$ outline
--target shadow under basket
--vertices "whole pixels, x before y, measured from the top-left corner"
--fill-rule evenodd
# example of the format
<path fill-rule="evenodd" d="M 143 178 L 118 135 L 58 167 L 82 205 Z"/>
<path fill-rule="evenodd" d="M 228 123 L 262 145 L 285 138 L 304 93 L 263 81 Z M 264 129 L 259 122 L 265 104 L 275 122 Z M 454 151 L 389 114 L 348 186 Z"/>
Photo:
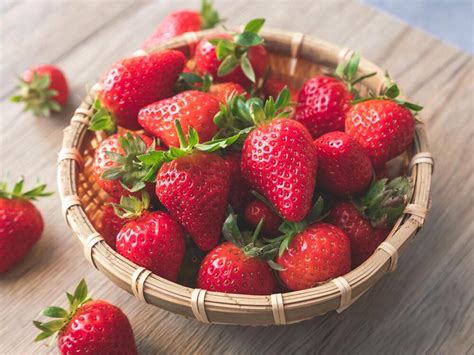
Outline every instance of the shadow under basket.
<path fill-rule="evenodd" d="M 382 276 L 396 269 L 399 254 L 422 226 L 428 210 L 433 161 L 429 151 L 424 125 L 417 122 L 414 142 L 405 156 L 407 174 L 412 177 L 414 184 L 412 200 L 386 240 L 365 263 L 343 276 L 307 290 L 262 296 L 231 294 L 189 288 L 162 278 L 124 258 L 107 245 L 94 227 L 100 219 L 106 195 L 95 183 L 92 172 L 94 150 L 105 135 L 88 131 L 88 124 L 94 112 L 93 104 L 97 88 L 93 88 L 76 111 L 64 133 L 62 148 L 59 154 L 58 173 L 58 182 L 64 215 L 68 224 L 83 247 L 85 255 L 92 265 L 120 287 L 136 296 L 139 300 L 178 314 L 208 323 L 251 325 L 289 324 L 312 318 L 334 310 L 342 311 L 370 289 Z M 305 81 L 315 75 L 333 70 L 338 63 L 347 61 L 353 52 L 306 35 L 276 30 L 268 30 L 261 33 L 270 55 L 273 75 L 295 88 L 299 88 Z M 358 75 L 374 72 L 379 74 L 364 81 L 364 85 L 359 88 L 363 92 L 369 89 L 375 93 L 380 93 L 385 82 L 383 69 L 362 58 Z M 152 49 L 179 49 L 189 56 L 190 50 L 200 38 L 213 31 L 204 31 L 184 35 Z"/>

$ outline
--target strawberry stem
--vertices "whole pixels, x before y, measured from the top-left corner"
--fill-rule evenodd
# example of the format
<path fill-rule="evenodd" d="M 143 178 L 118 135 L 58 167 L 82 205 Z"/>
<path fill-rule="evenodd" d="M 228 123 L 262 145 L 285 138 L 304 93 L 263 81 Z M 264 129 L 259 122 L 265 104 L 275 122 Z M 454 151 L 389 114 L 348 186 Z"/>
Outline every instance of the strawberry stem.
<path fill-rule="evenodd" d="M 24 177 L 22 176 L 14 185 L 12 190 L 8 189 L 8 184 L 5 182 L 0 182 L 0 198 L 11 199 L 38 200 L 36 198 L 51 196 L 54 192 L 46 192 L 46 184 L 41 184 L 37 181 L 36 186 L 29 190 L 23 192 L 24 182 Z"/>

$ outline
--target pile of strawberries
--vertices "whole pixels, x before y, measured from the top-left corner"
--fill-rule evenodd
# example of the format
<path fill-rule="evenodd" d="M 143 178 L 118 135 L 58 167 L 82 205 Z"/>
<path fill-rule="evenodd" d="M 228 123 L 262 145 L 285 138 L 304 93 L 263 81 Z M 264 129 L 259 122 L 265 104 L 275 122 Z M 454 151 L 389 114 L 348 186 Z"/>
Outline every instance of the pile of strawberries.
<path fill-rule="evenodd" d="M 260 33 L 264 19 L 254 19 L 239 33 L 220 32 L 206 37 L 194 46 L 189 60 L 181 51 L 168 50 L 127 58 L 116 63 L 102 75 L 90 129 L 110 133 L 96 149 L 93 170 L 96 182 L 109 196 L 96 227 L 108 244 L 124 257 L 162 277 L 187 286 L 222 292 L 258 295 L 307 289 L 345 274 L 368 259 L 387 235 L 411 198 L 412 186 L 407 176 L 388 176 L 386 163 L 407 151 L 414 138 L 416 113 L 423 107 L 399 99 L 399 88 L 387 77 L 386 89 L 377 96 L 370 92 L 362 97 L 358 90 L 362 81 L 376 73 L 358 76 L 359 54 L 340 65 L 333 72 L 311 78 L 300 88 L 287 87 L 271 70 L 270 58 Z M 116 307 L 104 301 L 91 301 L 83 280 L 73 294 L 68 294 L 70 310 L 48 306 L 42 314 L 56 319 L 49 322 L 33 322 L 41 332 L 35 340 L 42 340 L 59 332 L 58 344 L 62 353 L 87 351 L 93 353 L 136 353 L 132 330 L 126 316 Z M 4 183 L 0 183 L 0 272 L 8 271 L 25 255 L 41 236 L 44 224 L 41 215 L 30 201 L 49 194 L 41 184 L 25 192 L 21 179 L 10 191 Z M 35 67 L 25 73 L 14 102 L 21 102 L 36 115 L 46 115 L 63 107 L 69 97 L 66 79 L 58 68 L 48 65 Z M 214 27 L 221 20 L 208 1 L 203 1 L 202 11 L 180 10 L 167 16 L 142 47 L 149 47 L 182 33 Z"/>
<path fill-rule="evenodd" d="M 126 258 L 169 280 L 213 291 L 259 295 L 266 295 L 279 291 L 307 289 L 344 274 L 365 261 L 386 237 L 410 198 L 411 186 L 407 177 L 375 180 L 375 172 L 382 174 L 386 162 L 405 152 L 413 140 L 415 124 L 414 113 L 422 107 L 399 100 L 397 86 L 389 81 L 385 92 L 379 96 L 360 97 L 357 84 L 375 73 L 357 77 L 359 56 L 355 55 L 333 73 L 309 79 L 298 92 L 272 75 L 268 53 L 259 32 L 265 22 L 262 18 L 249 21 L 241 33 L 217 33 L 204 38 L 197 44 L 192 58 L 187 60 L 181 51 L 167 50 L 126 59 L 114 64 L 103 76 L 90 129 L 110 131 L 111 135 L 101 142 L 95 153 L 94 173 L 97 183 L 110 197 L 99 229 L 111 247 Z"/>

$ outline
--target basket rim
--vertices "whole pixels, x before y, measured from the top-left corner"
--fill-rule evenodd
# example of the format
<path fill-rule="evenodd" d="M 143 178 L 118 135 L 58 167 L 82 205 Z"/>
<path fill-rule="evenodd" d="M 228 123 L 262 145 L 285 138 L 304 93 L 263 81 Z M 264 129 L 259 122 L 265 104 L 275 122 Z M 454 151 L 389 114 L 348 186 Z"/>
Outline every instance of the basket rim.
<path fill-rule="evenodd" d="M 392 269 L 400 251 L 422 226 L 428 210 L 433 162 L 429 150 L 424 124 L 416 124 L 415 138 L 409 155 L 417 161 L 411 161 L 411 174 L 414 184 L 414 191 L 411 203 L 423 209 L 422 214 L 412 210 L 402 215 L 386 239 L 392 248 L 380 248 L 364 263 L 338 279 L 343 279 L 342 285 L 332 280 L 309 289 L 265 296 L 243 295 L 193 289 L 164 279 L 134 264 L 117 253 L 104 242 L 87 217 L 86 211 L 77 196 L 78 174 L 80 168 L 81 148 L 93 109 L 94 98 L 98 88 L 96 84 L 75 112 L 68 127 L 64 131 L 62 147 L 58 161 L 58 187 L 66 223 L 83 246 L 87 257 L 93 265 L 115 283 L 144 302 L 205 322 L 232 324 L 266 325 L 295 323 L 332 310 L 343 310 L 371 288 L 381 277 Z M 347 60 L 353 52 L 312 36 L 294 32 L 267 29 L 261 32 L 268 50 L 287 54 L 295 67 L 299 58 L 315 61 L 320 65 L 335 66 L 338 62 Z M 152 48 L 148 52 L 164 49 L 185 48 L 208 34 L 219 32 L 218 28 L 183 35 Z M 368 84 L 380 92 L 382 87 L 383 69 L 361 57 L 360 72 L 365 73 L 376 71 L 377 75 L 371 78 Z M 235 321 L 235 314 L 246 314 L 245 321 Z M 142 50 L 133 55 L 144 54 Z"/>

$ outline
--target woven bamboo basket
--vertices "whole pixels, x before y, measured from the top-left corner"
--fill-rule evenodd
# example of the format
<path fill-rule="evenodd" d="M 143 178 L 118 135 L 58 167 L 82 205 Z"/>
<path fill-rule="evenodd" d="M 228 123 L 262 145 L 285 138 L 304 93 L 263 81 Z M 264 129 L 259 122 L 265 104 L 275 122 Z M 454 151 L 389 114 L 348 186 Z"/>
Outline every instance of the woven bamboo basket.
<path fill-rule="evenodd" d="M 405 169 L 415 182 L 412 200 L 386 240 L 365 263 L 345 275 L 310 289 L 266 296 L 258 296 L 221 293 L 189 288 L 159 277 L 126 259 L 109 247 L 95 229 L 102 213 L 101 208 L 107 195 L 95 184 L 92 174 L 93 151 L 105 136 L 88 130 L 89 121 L 94 112 L 93 104 L 97 88 L 97 84 L 88 94 L 72 118 L 69 126 L 65 129 L 63 142 L 58 161 L 58 182 L 64 218 L 84 249 L 85 256 L 91 264 L 120 287 L 136 296 L 140 301 L 155 305 L 163 309 L 208 323 L 251 325 L 278 325 L 294 323 L 336 310 L 340 312 L 345 309 L 366 292 L 385 274 L 396 269 L 399 255 L 423 225 L 428 210 L 433 161 L 429 151 L 424 125 L 417 122 L 415 138 L 411 148 L 403 158 Z M 310 77 L 333 70 L 339 62 L 348 60 L 353 52 L 307 35 L 277 30 L 266 30 L 261 33 L 270 54 L 273 75 L 284 80 L 291 86 L 298 88 Z M 375 72 L 379 74 L 366 80 L 360 90 L 369 90 L 378 94 L 384 87 L 384 70 L 362 58 L 359 68 L 359 75 Z M 185 34 L 151 50 L 178 49 L 189 55 L 191 49 L 199 39 L 212 31 Z"/>

